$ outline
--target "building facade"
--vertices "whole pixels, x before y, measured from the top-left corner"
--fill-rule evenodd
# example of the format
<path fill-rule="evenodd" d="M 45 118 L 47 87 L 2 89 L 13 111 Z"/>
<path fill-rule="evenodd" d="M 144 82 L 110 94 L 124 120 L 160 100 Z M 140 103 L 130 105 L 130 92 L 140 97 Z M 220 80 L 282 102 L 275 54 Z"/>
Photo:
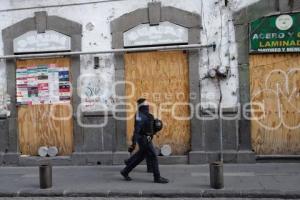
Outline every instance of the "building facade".
<path fill-rule="evenodd" d="M 240 0 L 224 1 L 172 0 L 150 1 L 127 0 L 107 1 L 73 0 L 67 3 L 43 1 L 26 0 L 26 4 L 12 0 L 7 2 L 0 11 L 2 19 L 0 23 L 1 34 L 0 89 L 0 163 L 6 165 L 36 165 L 45 158 L 38 156 L 46 149 L 58 149 L 57 156 L 49 158 L 56 165 L 121 164 L 129 155 L 127 150 L 132 134 L 136 99 L 142 96 L 146 97 L 153 105 L 152 111 L 165 122 L 164 130 L 154 139 L 159 152 L 170 156 L 160 156 L 161 162 L 171 164 L 203 164 L 220 159 L 220 153 L 224 161 L 234 163 L 255 162 L 255 157 L 292 156 L 299 155 L 300 145 L 297 106 L 297 94 L 292 92 L 291 101 L 285 101 L 286 108 L 283 113 L 286 119 L 296 119 L 293 124 L 281 123 L 276 117 L 280 111 L 276 109 L 273 114 L 263 109 L 262 101 L 275 107 L 275 102 L 266 102 L 274 97 L 272 92 L 267 94 L 257 94 L 261 88 L 257 86 L 262 79 L 269 80 L 264 74 L 272 74 L 274 70 L 282 72 L 283 76 L 289 71 L 298 72 L 297 62 L 293 63 L 286 62 L 286 67 L 282 69 L 267 61 L 277 59 L 275 63 L 281 63 L 290 56 L 289 60 L 297 60 L 297 49 L 293 52 L 266 52 L 267 40 L 277 41 L 269 37 L 287 33 L 300 22 L 292 13 L 296 13 L 300 6 L 297 1 L 261 0 L 244 1 Z M 279 28 L 270 32 L 270 36 L 258 27 L 249 32 L 258 20 L 267 19 L 273 15 Z M 256 31 L 259 45 L 264 52 L 252 51 Z M 299 89 L 299 77 L 291 76 L 296 85 L 291 86 L 290 91 Z M 276 78 L 270 80 L 270 84 L 284 84 Z M 257 119 L 250 118 L 260 113 L 268 113 Z M 295 36 L 295 44 L 290 47 L 297 48 L 297 36 Z M 292 25 L 283 26 L 291 22 L 290 18 L 294 19 Z M 272 48 L 267 48 L 271 51 L 277 51 Z M 250 106 L 251 102 L 258 103 Z"/>

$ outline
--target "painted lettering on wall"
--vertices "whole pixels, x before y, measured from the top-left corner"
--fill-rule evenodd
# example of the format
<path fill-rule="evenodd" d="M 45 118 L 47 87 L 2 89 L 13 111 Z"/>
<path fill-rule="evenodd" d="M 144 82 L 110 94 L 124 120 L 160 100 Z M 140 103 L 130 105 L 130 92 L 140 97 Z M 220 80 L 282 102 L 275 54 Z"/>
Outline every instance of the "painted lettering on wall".
<path fill-rule="evenodd" d="M 30 31 L 20 36 L 13 41 L 14 47 L 14 52 L 16 53 L 33 52 L 41 52 L 62 51 L 67 51 L 71 50 L 71 39 L 70 37 L 57 32 L 52 30 L 49 30 L 44 33 L 38 33 L 35 31 Z"/>
<path fill-rule="evenodd" d="M 300 16 L 299 12 L 294 14 L 286 15 L 279 15 L 262 18 L 255 21 L 250 24 L 250 53 L 269 52 L 300 52 L 300 30 L 299 26 L 295 23 L 300 20 Z"/>
<path fill-rule="evenodd" d="M 142 24 L 124 33 L 124 46 L 136 46 L 166 44 L 172 44 L 176 43 L 180 44 L 184 43 L 188 43 L 188 30 L 185 28 L 169 22 L 161 22 L 159 25 L 155 26 L 151 26 L 148 24 Z"/>

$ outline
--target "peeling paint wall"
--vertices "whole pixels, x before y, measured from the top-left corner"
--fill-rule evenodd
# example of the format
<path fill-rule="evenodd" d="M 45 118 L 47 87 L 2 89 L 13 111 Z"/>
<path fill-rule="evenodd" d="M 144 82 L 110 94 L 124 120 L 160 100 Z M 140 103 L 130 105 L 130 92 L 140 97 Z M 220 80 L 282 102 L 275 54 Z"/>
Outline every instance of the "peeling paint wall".
<path fill-rule="evenodd" d="M 220 97 L 220 90 L 218 82 L 216 79 L 212 79 L 206 78 L 209 70 L 220 68 L 227 68 L 229 75 L 229 77 L 221 82 L 222 107 L 231 108 L 236 106 L 238 102 L 238 75 L 237 54 L 235 41 L 234 28 L 232 21 L 232 13 L 252 3 L 258 2 L 255 0 L 248 1 L 242 0 L 231 0 L 226 8 L 224 0 L 210 0 L 208 1 L 202 0 L 202 10 L 200 11 L 203 22 L 203 29 L 201 33 L 201 40 L 203 44 L 209 44 L 215 42 L 217 46 L 215 53 L 210 49 L 202 51 L 200 67 L 201 93 L 201 101 L 204 108 L 215 107 L 218 105 Z"/>
<path fill-rule="evenodd" d="M 229 78 L 221 82 L 221 88 L 223 100 L 222 103 L 223 107 L 235 107 L 238 102 L 238 84 L 237 55 L 231 13 L 259 0 L 229 0 L 229 4 L 226 8 L 223 0 L 161 0 L 163 6 L 172 6 L 192 12 L 197 13 L 202 16 L 203 26 L 201 33 L 201 44 L 209 44 L 215 42 L 217 45 L 216 51 L 204 49 L 200 51 L 201 57 L 199 65 L 199 78 L 201 85 L 201 101 L 204 107 L 210 107 L 218 104 L 220 98 L 220 94 L 218 84 L 215 80 L 205 78 L 209 70 L 221 67 L 228 69 L 230 74 Z M 75 21 L 83 25 L 82 51 L 104 50 L 111 49 L 110 21 L 124 14 L 139 8 L 147 7 L 147 3 L 153 1 L 149 0 L 130 0 L 110 2 L 94 3 L 88 3 L 96 1 L 88 0 L 68 0 L 70 1 L 48 0 L 11 0 L 7 1 L 1 0 L 0 16 L 1 20 L 0 25 L 1 30 L 23 19 L 33 16 L 35 11 L 47 11 L 48 15 L 55 15 Z M 96 98 L 94 100 L 98 100 L 109 107 L 114 103 L 114 97 L 112 85 L 114 78 L 113 55 L 94 55 L 99 57 L 99 68 L 94 69 L 94 56 L 89 55 L 85 55 L 81 57 L 81 74 L 84 74 L 80 91 L 84 98 L 88 95 L 94 94 Z M 6 112 L 6 105 L 9 100 L 6 95 L 6 81 L 5 70 L 5 64 L 2 60 L 0 63 L 0 112 Z M 90 79 L 83 80 L 88 74 L 99 77 L 97 81 Z M 3 55 L 3 49 L 2 36 L 0 36 L 0 55 Z M 54 6 L 61 5 L 61 7 Z"/>
<path fill-rule="evenodd" d="M 0 115 L 9 114 L 8 111 L 9 98 L 7 94 L 6 93 L 6 77 L 5 62 L 2 60 L 0 60 Z"/>
<path fill-rule="evenodd" d="M 80 94 L 83 103 L 82 105 L 83 110 L 88 111 L 92 111 L 106 109 L 110 109 L 113 105 L 115 101 L 114 90 L 113 85 L 114 77 L 114 73 L 113 56 L 114 55 L 110 54 L 100 55 L 89 55 L 81 56 L 81 75 L 78 79 L 78 82 L 81 87 L 78 88 L 78 94 Z M 94 57 L 99 57 L 99 66 L 95 69 L 94 61 Z"/>

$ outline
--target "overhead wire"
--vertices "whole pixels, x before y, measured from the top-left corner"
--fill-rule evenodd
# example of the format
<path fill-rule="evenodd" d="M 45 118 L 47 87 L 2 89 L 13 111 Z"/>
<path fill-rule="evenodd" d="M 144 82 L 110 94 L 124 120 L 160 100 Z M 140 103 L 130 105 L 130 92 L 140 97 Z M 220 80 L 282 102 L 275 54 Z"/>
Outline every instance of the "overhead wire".
<path fill-rule="evenodd" d="M 85 5 L 94 4 L 107 3 L 116 2 L 131 1 L 129 0 L 98 0 L 96 1 L 84 2 L 76 3 L 60 4 L 52 5 L 38 6 L 26 7 L 14 8 L 4 9 L 0 9 L 0 12 L 9 12 L 13 11 L 26 10 L 50 8 L 61 7 L 76 6 Z"/>

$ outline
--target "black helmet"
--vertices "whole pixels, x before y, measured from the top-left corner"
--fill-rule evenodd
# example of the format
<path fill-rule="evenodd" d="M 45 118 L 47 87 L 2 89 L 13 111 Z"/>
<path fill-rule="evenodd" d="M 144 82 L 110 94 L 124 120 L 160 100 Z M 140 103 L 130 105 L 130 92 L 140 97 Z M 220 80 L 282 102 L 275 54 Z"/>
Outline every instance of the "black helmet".
<path fill-rule="evenodd" d="M 154 122 L 154 131 L 156 132 L 160 132 L 158 131 L 162 130 L 163 126 L 163 124 L 161 120 L 157 119 L 155 119 Z"/>

